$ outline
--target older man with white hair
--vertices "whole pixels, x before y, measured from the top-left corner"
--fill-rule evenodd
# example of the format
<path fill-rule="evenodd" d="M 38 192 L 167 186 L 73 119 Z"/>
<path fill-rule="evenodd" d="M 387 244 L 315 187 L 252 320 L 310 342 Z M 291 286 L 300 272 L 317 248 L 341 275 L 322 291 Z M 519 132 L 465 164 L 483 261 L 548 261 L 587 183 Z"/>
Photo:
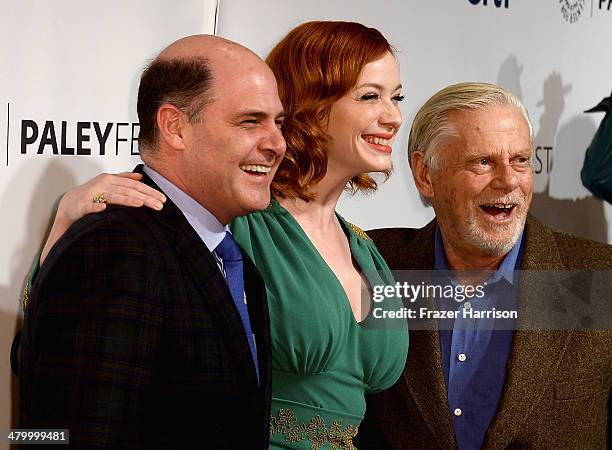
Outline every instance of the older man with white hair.
<path fill-rule="evenodd" d="M 519 315 L 511 327 L 469 327 L 464 320 L 431 321 L 427 330 L 411 329 L 409 358 L 403 375 L 393 388 L 369 398 L 366 419 L 360 429 L 361 449 L 462 448 L 606 448 L 612 370 L 612 333 L 608 330 L 590 331 L 552 324 L 537 328 L 529 326 L 529 309 L 536 304 L 555 309 L 557 285 L 512 276 L 517 270 L 560 272 L 589 270 L 610 271 L 612 267 L 612 247 L 555 231 L 528 214 L 533 192 L 531 160 L 533 131 L 525 108 L 517 97 L 497 86 L 484 83 L 462 83 L 446 87 L 428 100 L 415 116 L 409 140 L 409 159 L 414 180 L 423 200 L 434 207 L 435 219 L 422 229 L 383 229 L 369 232 L 392 270 L 452 270 L 455 274 L 465 270 L 491 271 L 483 300 L 473 299 L 474 309 L 479 301 L 495 307 L 507 301 Z"/>

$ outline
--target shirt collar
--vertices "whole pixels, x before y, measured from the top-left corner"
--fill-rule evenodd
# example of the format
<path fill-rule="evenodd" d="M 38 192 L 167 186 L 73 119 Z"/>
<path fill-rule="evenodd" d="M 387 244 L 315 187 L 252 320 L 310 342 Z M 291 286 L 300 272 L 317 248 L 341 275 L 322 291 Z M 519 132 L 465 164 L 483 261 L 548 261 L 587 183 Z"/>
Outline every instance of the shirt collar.
<path fill-rule="evenodd" d="M 161 189 L 167 196 L 179 209 L 196 232 L 211 252 L 220 244 L 229 228 L 221 224 L 219 220 L 209 211 L 194 199 L 149 166 L 145 165 L 143 170 Z"/>
<path fill-rule="evenodd" d="M 510 251 L 503 259 L 499 267 L 491 276 L 487 281 L 487 284 L 492 284 L 498 282 L 503 276 L 510 284 L 514 285 L 516 279 L 514 271 L 519 269 L 522 257 L 522 253 L 524 230 L 523 230 L 517 241 Z M 450 270 L 443 244 L 441 233 L 438 225 L 436 223 L 435 236 L 435 253 L 434 268 L 437 270 Z"/>

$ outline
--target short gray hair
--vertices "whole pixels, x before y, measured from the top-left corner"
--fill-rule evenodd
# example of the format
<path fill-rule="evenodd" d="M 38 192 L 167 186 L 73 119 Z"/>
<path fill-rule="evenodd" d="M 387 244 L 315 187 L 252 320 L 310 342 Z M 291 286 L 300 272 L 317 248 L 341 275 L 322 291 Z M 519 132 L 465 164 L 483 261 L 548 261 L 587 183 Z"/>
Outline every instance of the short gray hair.
<path fill-rule="evenodd" d="M 434 94 L 418 111 L 412 124 L 408 144 L 408 159 L 410 167 L 412 167 L 412 155 L 417 151 L 422 152 L 425 164 L 432 168 L 437 168 L 438 164 L 435 157 L 435 150 L 440 144 L 442 138 L 453 136 L 455 132 L 453 125 L 448 116 L 451 111 L 472 111 L 498 105 L 506 105 L 518 108 L 528 123 L 531 141 L 533 142 L 533 129 L 526 109 L 519 98 L 513 94 L 496 85 L 488 83 L 465 82 L 451 85 Z"/>

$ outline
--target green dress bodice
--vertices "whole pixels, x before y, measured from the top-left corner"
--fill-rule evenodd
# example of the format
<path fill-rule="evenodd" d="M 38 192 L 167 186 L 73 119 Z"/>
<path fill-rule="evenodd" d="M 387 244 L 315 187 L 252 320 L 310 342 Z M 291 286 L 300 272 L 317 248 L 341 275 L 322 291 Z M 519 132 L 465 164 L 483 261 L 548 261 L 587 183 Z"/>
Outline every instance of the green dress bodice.
<path fill-rule="evenodd" d="M 361 322 L 356 321 L 342 285 L 291 214 L 274 200 L 267 210 L 233 220 L 232 231 L 236 239 L 256 264 L 266 282 L 272 339 L 272 415 L 270 448 L 277 449 L 345 448 L 341 442 L 349 442 L 363 418 L 365 410 L 365 395 L 375 393 L 393 385 L 404 369 L 408 345 L 406 321 L 395 321 L 386 325 L 371 314 Z M 394 283 L 388 267 L 373 243 L 364 232 L 338 216 L 350 244 L 352 256 L 370 285 Z M 385 308 L 399 308 L 399 303 L 390 302 Z"/>

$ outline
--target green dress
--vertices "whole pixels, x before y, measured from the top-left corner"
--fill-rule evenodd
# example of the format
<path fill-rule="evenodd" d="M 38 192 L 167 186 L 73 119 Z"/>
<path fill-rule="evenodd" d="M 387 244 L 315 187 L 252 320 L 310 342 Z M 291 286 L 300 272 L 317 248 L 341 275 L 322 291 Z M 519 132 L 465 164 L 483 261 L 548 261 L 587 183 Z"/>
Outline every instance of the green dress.
<path fill-rule="evenodd" d="M 267 288 L 272 340 L 272 401 L 270 449 L 354 448 L 351 443 L 365 412 L 365 395 L 378 392 L 393 385 L 404 369 L 409 345 L 406 320 L 391 320 L 385 323 L 371 314 L 361 322 L 356 321 L 344 290 L 336 277 L 292 215 L 274 199 L 267 210 L 233 220 L 232 231 L 236 239 L 253 260 L 264 278 Z M 388 267 L 373 243 L 364 232 L 337 215 L 348 238 L 353 257 L 371 286 L 394 282 Z M 401 305 L 397 299 L 374 305 L 397 310 Z"/>

